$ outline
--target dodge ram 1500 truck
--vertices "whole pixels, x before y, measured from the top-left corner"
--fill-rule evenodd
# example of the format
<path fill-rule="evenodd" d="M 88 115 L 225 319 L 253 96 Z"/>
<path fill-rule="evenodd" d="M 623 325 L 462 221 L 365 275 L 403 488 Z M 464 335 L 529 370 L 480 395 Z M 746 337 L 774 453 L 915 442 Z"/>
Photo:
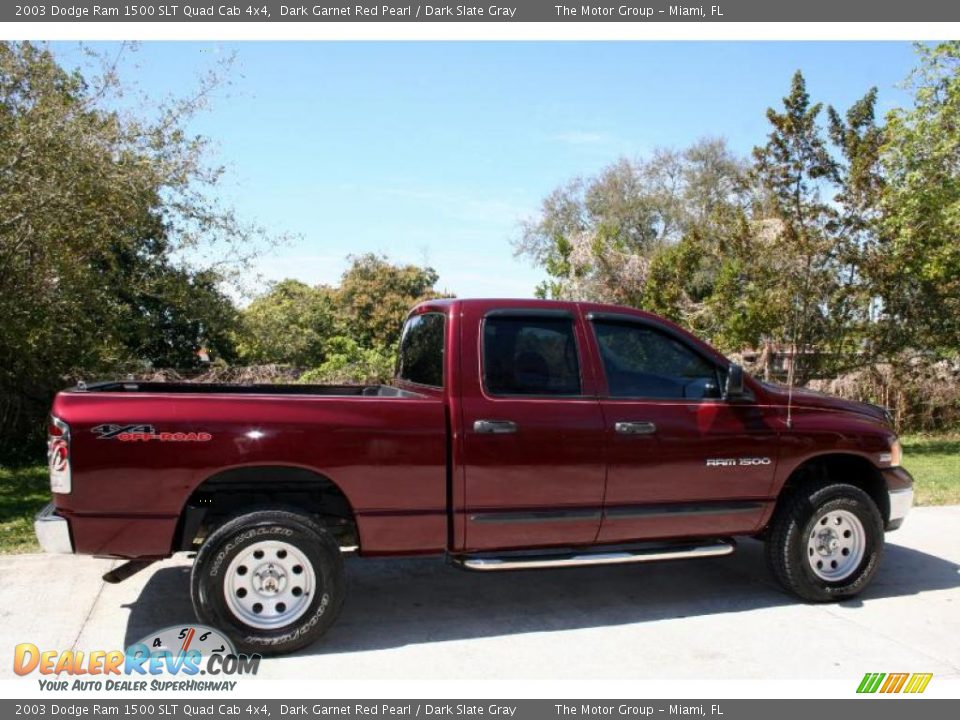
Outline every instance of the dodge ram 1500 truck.
<path fill-rule="evenodd" d="M 464 569 L 486 571 L 608 564 L 719 556 L 734 552 L 736 536 L 762 538 L 773 575 L 788 590 L 812 602 L 847 599 L 863 590 L 878 569 L 886 531 L 899 527 L 912 503 L 912 478 L 900 465 L 902 449 L 883 409 L 810 392 L 794 391 L 756 381 L 709 346 L 667 320 L 636 310 L 590 303 L 455 299 L 424 302 L 412 310 L 402 331 L 395 381 L 389 386 L 236 385 L 112 381 L 59 392 L 50 417 L 49 458 L 53 501 L 36 519 L 36 533 L 44 549 L 131 560 L 104 576 L 117 582 L 146 564 L 179 551 L 196 551 L 190 594 L 199 620 L 227 632 L 246 652 L 289 652 L 316 640 L 334 621 L 345 595 L 343 553 L 367 556 L 438 554 Z"/>

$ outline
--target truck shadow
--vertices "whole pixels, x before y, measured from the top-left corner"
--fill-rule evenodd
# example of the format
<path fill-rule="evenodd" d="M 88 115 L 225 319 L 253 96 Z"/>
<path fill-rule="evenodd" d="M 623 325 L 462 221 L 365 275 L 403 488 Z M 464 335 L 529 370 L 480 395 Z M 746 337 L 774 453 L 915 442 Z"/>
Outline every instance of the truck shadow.
<path fill-rule="evenodd" d="M 743 541 L 735 555 L 721 559 L 639 565 L 497 573 L 469 573 L 451 567 L 438 558 L 396 559 L 351 559 L 347 561 L 348 595 L 341 616 L 323 640 L 297 654 L 310 655 L 383 649 L 437 641 L 458 640 L 545 631 L 579 629 L 748 611 L 800 602 L 782 592 L 766 571 L 761 542 Z M 877 598 L 904 596 L 960 586 L 958 566 L 942 558 L 889 543 L 879 573 L 866 593 L 844 605 L 853 608 Z M 195 620 L 189 597 L 189 568 L 182 565 L 157 569 L 146 583 L 137 601 L 131 604 L 125 635 L 125 647 L 162 627 Z"/>

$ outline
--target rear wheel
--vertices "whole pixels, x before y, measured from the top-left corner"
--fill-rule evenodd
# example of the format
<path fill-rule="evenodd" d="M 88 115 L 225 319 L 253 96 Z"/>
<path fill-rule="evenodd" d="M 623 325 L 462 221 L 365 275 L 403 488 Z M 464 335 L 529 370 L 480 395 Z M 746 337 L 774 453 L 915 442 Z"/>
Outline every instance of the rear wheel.
<path fill-rule="evenodd" d="M 196 614 L 201 621 L 227 633 L 241 650 L 266 654 L 288 653 L 314 642 L 332 625 L 341 607 L 345 593 L 342 560 L 338 544 L 328 531 L 309 517 L 295 512 L 271 510 L 249 513 L 231 520 L 212 533 L 198 552 L 191 576 L 191 594 Z"/>
<path fill-rule="evenodd" d="M 819 602 L 841 600 L 855 596 L 868 585 L 877 569 L 884 547 L 883 519 L 876 505 L 868 495 L 857 487 L 841 483 L 820 482 L 795 490 L 783 499 L 774 516 L 766 542 L 767 560 L 773 574 L 785 589 L 808 601 Z"/>

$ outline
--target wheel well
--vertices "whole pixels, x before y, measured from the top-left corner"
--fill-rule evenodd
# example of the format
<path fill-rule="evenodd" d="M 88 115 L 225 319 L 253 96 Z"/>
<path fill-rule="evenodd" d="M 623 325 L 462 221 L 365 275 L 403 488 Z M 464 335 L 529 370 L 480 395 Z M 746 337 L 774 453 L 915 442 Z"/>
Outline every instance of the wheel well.
<path fill-rule="evenodd" d="M 830 454 L 816 457 L 806 461 L 791 473 L 780 494 L 780 498 L 814 480 L 828 480 L 832 482 L 846 483 L 859 488 L 868 494 L 875 503 L 885 523 L 888 521 L 890 513 L 889 498 L 885 481 L 879 470 L 866 458 L 850 454 Z"/>
<path fill-rule="evenodd" d="M 205 538 L 218 527 L 231 518 L 249 511 L 268 509 L 289 509 L 306 513 L 316 518 L 334 534 L 341 546 L 358 546 L 359 540 L 353 510 L 347 498 L 337 485 L 327 477 L 306 469 L 280 466 L 259 466 L 233 469 L 217 473 L 200 484 L 189 497 L 182 511 L 174 538 L 173 551 L 197 549 Z"/>

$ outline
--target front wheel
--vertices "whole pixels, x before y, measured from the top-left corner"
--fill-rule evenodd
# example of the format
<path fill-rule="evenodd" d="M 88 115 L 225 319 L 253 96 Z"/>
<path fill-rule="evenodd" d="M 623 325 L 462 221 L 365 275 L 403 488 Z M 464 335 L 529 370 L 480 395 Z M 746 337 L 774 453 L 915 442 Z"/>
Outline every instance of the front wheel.
<path fill-rule="evenodd" d="M 784 588 L 805 600 L 816 602 L 836 601 L 853 597 L 867 586 L 877 570 L 884 546 L 883 520 L 875 503 L 863 490 L 847 484 L 824 482 L 797 489 L 784 499 L 774 516 L 766 543 L 767 559 L 773 575 Z"/>
<path fill-rule="evenodd" d="M 288 653 L 312 643 L 324 633 L 336 619 L 345 595 L 343 564 L 338 544 L 329 532 L 309 517 L 295 512 L 272 510 L 252 512 L 233 519 L 221 526 L 208 537 L 198 552 L 191 575 L 191 595 L 195 611 L 200 621 L 223 631 L 233 639 L 239 650 L 264 654 Z"/>

